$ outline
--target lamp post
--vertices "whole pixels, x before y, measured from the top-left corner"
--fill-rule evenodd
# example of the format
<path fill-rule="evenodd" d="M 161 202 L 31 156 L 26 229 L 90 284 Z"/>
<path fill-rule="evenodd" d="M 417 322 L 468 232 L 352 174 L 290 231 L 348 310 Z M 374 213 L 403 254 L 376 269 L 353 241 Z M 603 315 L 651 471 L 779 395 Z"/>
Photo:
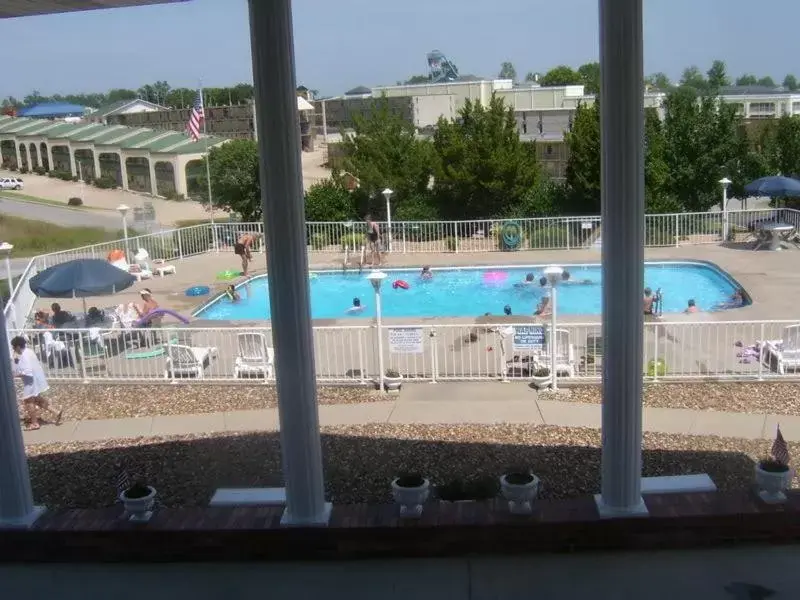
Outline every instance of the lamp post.
<path fill-rule="evenodd" d="M 128 236 L 126 214 L 130 210 L 128 206 L 124 204 L 120 204 L 117 208 L 122 218 L 123 232 L 126 261 L 128 260 L 129 249 L 128 248 Z"/>
<path fill-rule="evenodd" d="M 376 318 L 376 322 L 378 334 L 378 360 L 379 376 L 378 381 L 380 390 L 383 390 L 384 384 L 384 367 L 383 350 L 382 327 L 381 287 L 383 280 L 387 277 L 386 273 L 379 271 L 373 271 L 367 277 L 373 287 L 375 294 Z"/>
<path fill-rule="evenodd" d="M 551 290 L 551 318 L 549 347 L 550 353 L 550 371 L 552 383 L 552 389 L 557 391 L 557 372 L 556 368 L 557 352 L 557 335 L 556 330 L 557 312 L 557 285 L 561 280 L 564 270 L 558 266 L 549 266 L 544 269 L 544 274 L 550 284 Z"/>
<path fill-rule="evenodd" d="M 382 194 L 385 198 L 386 202 L 387 224 L 387 248 L 388 252 L 391 252 L 392 229 L 391 226 L 391 206 L 390 199 L 394 192 L 388 187 L 383 190 Z"/>
<path fill-rule="evenodd" d="M 727 205 L 728 199 L 727 195 L 729 186 L 732 184 L 732 181 L 726 177 L 725 177 L 718 181 L 722 185 L 723 195 L 722 205 L 723 221 L 723 243 L 727 242 L 728 238 L 728 231 L 729 227 L 728 220 L 728 214 Z"/>

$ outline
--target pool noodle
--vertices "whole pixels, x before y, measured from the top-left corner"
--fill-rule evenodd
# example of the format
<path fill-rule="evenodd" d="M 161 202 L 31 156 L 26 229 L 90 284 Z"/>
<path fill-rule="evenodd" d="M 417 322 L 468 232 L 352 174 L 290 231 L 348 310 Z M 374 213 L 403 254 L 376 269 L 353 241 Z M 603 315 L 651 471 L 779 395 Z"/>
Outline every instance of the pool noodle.
<path fill-rule="evenodd" d="M 164 314 L 171 316 L 185 324 L 190 323 L 190 320 L 176 312 L 169 309 L 160 308 L 156 308 L 146 314 L 136 321 L 134 322 L 134 326 L 139 327 L 145 324 L 153 317 Z"/>

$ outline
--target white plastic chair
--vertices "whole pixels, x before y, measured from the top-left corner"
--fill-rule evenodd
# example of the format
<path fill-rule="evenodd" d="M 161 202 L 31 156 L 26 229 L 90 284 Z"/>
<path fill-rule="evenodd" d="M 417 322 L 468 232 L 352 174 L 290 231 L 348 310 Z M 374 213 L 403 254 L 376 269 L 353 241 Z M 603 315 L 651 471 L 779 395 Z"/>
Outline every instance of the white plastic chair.
<path fill-rule="evenodd" d="M 556 363 L 554 371 L 558 374 L 566 373 L 570 377 L 575 377 L 575 353 L 574 346 L 570 341 L 570 334 L 568 330 L 564 329 L 556 329 Z M 536 363 L 538 367 L 550 368 L 551 357 L 550 352 L 550 330 L 548 327 L 545 332 L 545 342 L 543 350 L 536 357 Z"/>
<path fill-rule="evenodd" d="M 202 379 L 205 375 L 205 368 L 210 365 L 211 359 L 217 355 L 217 348 L 213 347 L 193 347 L 176 344 L 166 344 L 167 352 L 165 375 L 165 379 L 169 379 L 172 377 L 183 377 L 194 376 Z"/>
<path fill-rule="evenodd" d="M 239 333 L 237 337 L 238 343 L 238 354 L 236 358 L 234 367 L 235 377 L 243 377 L 262 376 L 266 379 L 273 377 L 274 363 L 274 349 L 267 345 L 266 335 L 259 333 Z"/>
<path fill-rule="evenodd" d="M 763 359 L 766 365 L 771 368 L 774 363 L 779 374 L 784 375 L 788 370 L 795 371 L 800 369 L 800 324 L 785 327 L 783 331 L 783 338 L 779 340 L 764 341 Z"/>

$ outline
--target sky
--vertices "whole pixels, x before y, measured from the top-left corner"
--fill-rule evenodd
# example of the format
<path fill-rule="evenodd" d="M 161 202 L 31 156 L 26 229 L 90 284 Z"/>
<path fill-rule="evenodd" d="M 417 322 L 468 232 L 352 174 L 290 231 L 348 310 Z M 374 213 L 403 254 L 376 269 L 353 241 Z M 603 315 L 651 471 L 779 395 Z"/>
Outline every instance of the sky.
<path fill-rule="evenodd" d="M 298 84 L 334 96 L 358 85 L 388 85 L 426 71 L 426 52 L 439 48 L 462 72 L 488 77 L 496 76 L 503 61 L 512 61 L 521 79 L 527 71 L 544 72 L 560 63 L 575 66 L 598 58 L 597 1 L 588 0 L 505 0 L 496 3 L 483 0 L 293 0 L 293 14 Z M 186 3 L 0 20 L 0 36 L 6 49 L 0 81 L 0 97 L 23 97 L 34 89 L 45 95 L 56 93 L 102 92 L 112 88 L 134 88 L 163 79 L 173 87 L 224 86 L 252 80 L 247 0 L 192 0 Z M 732 77 L 751 72 L 758 76 L 771 75 L 779 84 L 789 71 L 800 77 L 796 25 L 800 20 L 800 2 L 777 0 L 755 4 L 750 0 L 645 0 L 645 73 L 664 72 L 676 80 L 685 67 L 696 63 L 704 72 L 716 57 L 725 61 Z"/>

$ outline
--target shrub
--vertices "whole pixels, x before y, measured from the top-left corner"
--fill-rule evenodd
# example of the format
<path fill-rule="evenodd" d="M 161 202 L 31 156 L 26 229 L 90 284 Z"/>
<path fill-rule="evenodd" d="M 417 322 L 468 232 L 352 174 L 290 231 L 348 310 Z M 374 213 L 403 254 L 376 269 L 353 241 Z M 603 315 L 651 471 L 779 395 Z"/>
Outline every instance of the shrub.
<path fill-rule="evenodd" d="M 29 173 L 29 172 L 28 168 L 24 167 L 21 167 L 19 170 L 20 174 L 25 174 Z"/>
<path fill-rule="evenodd" d="M 309 243 L 312 249 L 319 251 L 324 249 L 329 243 L 328 237 L 323 233 L 313 233 L 309 239 Z"/>
<path fill-rule="evenodd" d="M 364 245 L 365 241 L 365 237 L 363 233 L 345 233 L 340 238 L 340 244 L 343 250 L 348 247 L 351 249 L 357 249 Z"/>
<path fill-rule="evenodd" d="M 40 175 L 45 175 L 50 178 L 56 177 L 56 173 L 53 171 L 46 171 L 42 168 L 37 166 L 36 173 Z"/>
<path fill-rule="evenodd" d="M 73 182 L 77 182 L 79 181 L 79 177 L 76 175 L 74 176 L 72 176 L 71 179 Z"/>
<path fill-rule="evenodd" d="M 543 227 L 538 224 L 541 222 L 534 222 L 530 232 L 524 231 L 522 236 L 523 242 L 527 239 L 529 249 L 543 249 L 566 246 L 568 239 L 570 239 L 571 246 L 580 243 L 579 239 L 568 238 L 568 227 L 565 225 L 552 225 Z"/>
<path fill-rule="evenodd" d="M 71 181 L 74 179 L 73 178 L 70 172 L 62 171 L 55 171 L 55 177 L 65 181 Z"/>
<path fill-rule="evenodd" d="M 68 201 L 68 206 L 81 206 L 83 205 L 83 201 L 81 198 L 77 197 L 70 197 Z"/>
<path fill-rule="evenodd" d="M 446 248 L 450 252 L 456 252 L 458 248 L 458 241 L 456 237 L 450 236 L 445 239 Z"/>
<path fill-rule="evenodd" d="M 356 218 L 357 214 L 353 197 L 340 184 L 328 179 L 310 186 L 305 195 L 306 220 L 312 222 L 342 222 Z"/>
<path fill-rule="evenodd" d="M 35 166 L 37 167 L 33 167 L 32 172 L 38 175 L 45 175 L 47 172 L 44 168 L 40 166 Z"/>
<path fill-rule="evenodd" d="M 667 372 L 667 367 L 665 361 L 662 359 L 654 360 L 656 359 L 652 359 L 648 362 L 647 369 L 647 376 L 651 377 L 658 376 L 665 376 Z"/>
<path fill-rule="evenodd" d="M 94 185 L 101 189 L 113 189 L 117 187 L 117 182 L 115 178 L 103 175 L 94 180 Z"/>

